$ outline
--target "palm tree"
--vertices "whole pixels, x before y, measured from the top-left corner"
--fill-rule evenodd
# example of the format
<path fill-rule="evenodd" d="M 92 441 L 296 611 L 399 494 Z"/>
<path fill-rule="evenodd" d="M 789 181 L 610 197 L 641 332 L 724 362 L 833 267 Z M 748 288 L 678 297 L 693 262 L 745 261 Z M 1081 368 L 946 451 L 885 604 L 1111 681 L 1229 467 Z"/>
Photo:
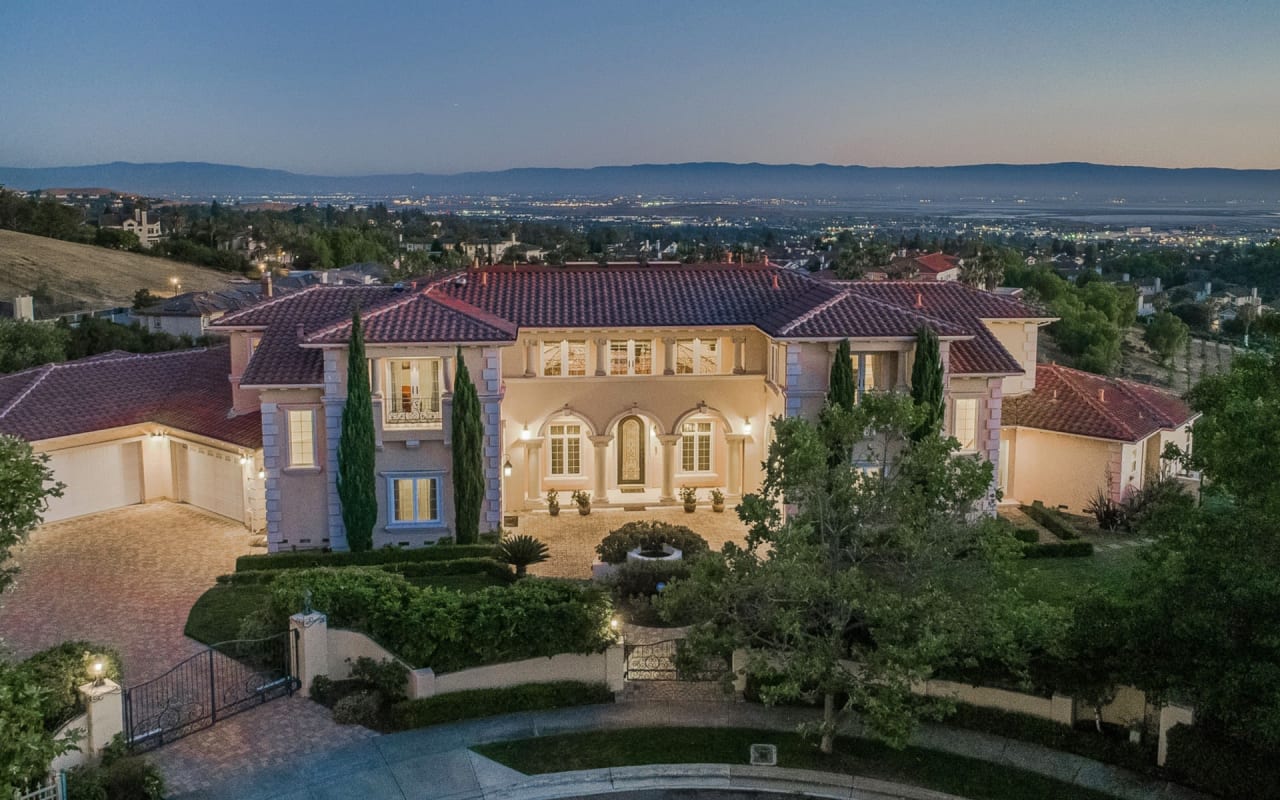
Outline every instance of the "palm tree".
<path fill-rule="evenodd" d="M 498 547 L 497 560 L 515 567 L 517 579 L 525 576 L 528 565 L 547 561 L 549 557 L 549 550 L 544 543 L 530 535 L 520 535 L 504 538 Z"/>

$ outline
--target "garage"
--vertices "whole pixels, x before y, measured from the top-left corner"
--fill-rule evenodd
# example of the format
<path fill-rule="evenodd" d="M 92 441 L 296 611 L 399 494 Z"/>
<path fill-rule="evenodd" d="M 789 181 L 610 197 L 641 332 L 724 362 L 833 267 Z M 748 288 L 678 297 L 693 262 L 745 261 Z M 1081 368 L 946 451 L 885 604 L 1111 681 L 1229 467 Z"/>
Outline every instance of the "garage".
<path fill-rule="evenodd" d="M 48 511 L 44 515 L 45 521 L 51 522 L 143 502 L 143 468 L 140 442 L 133 441 L 50 452 L 50 465 L 57 480 L 61 481 L 66 487 L 61 498 L 51 498 Z"/>
<path fill-rule="evenodd" d="M 246 515 L 244 468 L 238 455 L 185 442 L 173 441 L 172 448 L 176 494 L 178 500 L 244 523 Z"/>

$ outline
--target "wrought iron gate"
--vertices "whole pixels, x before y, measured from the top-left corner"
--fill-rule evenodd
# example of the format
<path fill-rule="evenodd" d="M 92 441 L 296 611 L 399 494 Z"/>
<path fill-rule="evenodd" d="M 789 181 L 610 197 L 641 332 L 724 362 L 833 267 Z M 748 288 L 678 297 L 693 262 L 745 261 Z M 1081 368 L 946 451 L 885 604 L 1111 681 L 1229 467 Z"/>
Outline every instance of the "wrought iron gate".
<path fill-rule="evenodd" d="M 683 640 L 674 639 L 647 644 L 624 645 L 625 679 L 630 681 L 717 681 L 729 671 L 727 659 L 717 656 L 693 662 L 682 652 Z"/>
<path fill-rule="evenodd" d="M 230 641 L 216 644 L 180 663 L 159 677 L 124 691 L 124 734 L 128 745 L 135 750 L 151 749 L 212 725 L 219 720 L 273 699 L 292 694 L 299 686 L 291 663 L 290 632 L 261 639 Z"/>

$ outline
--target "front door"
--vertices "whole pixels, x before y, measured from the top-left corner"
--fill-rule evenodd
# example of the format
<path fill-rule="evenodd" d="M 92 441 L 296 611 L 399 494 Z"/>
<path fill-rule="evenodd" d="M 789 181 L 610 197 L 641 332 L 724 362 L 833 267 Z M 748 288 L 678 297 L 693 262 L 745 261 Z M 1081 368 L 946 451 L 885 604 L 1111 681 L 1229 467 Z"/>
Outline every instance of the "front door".
<path fill-rule="evenodd" d="M 645 481 L 645 424 L 642 419 L 636 416 L 629 416 L 620 421 L 618 428 L 618 444 L 617 448 L 618 468 L 618 486 L 628 486 L 643 485 Z"/>

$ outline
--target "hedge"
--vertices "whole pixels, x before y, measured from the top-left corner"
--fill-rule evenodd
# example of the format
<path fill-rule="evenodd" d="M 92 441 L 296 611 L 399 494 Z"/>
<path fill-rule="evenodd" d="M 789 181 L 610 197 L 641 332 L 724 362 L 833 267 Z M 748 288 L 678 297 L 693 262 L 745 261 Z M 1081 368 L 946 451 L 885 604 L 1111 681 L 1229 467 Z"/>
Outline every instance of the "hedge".
<path fill-rule="evenodd" d="M 687 527 L 652 520 L 629 522 L 610 532 L 595 549 L 602 561 L 611 564 L 620 564 L 626 561 L 629 552 L 638 548 L 658 548 L 664 544 L 680 549 L 684 559 L 688 560 L 707 552 L 709 547 L 705 539 Z"/>
<path fill-rule="evenodd" d="M 1047 507 L 1040 501 L 1036 501 L 1030 506 L 1021 506 L 1022 511 L 1059 538 L 1065 540 L 1079 539 L 1079 532 L 1072 524 L 1061 516 L 1057 510 Z"/>
<path fill-rule="evenodd" d="M 1033 544 L 1037 543 L 1039 539 L 1039 531 L 1029 528 L 1020 528 L 1014 530 L 1014 537 L 1021 542 Z"/>
<path fill-rule="evenodd" d="M 1243 741 L 1215 737 L 1201 728 L 1179 724 L 1173 727 L 1168 733 L 1167 769 L 1192 785 L 1226 798 L 1253 798 L 1257 800 L 1280 800 L 1280 753 L 1260 750 Z"/>
<path fill-rule="evenodd" d="M 1067 752 L 1148 774 L 1155 771 L 1155 751 L 1152 745 L 1144 746 L 1101 734 L 1094 730 L 1082 730 L 1030 715 L 957 703 L 955 713 L 941 721 L 945 725 L 984 732 L 1016 740 L 1038 744 L 1053 750 Z"/>
<path fill-rule="evenodd" d="M 1024 558 L 1032 559 L 1041 558 L 1063 558 L 1092 556 L 1094 552 L 1094 547 L 1092 543 L 1080 540 L 1067 542 L 1042 544 L 1029 544 L 1024 546 Z"/>
<path fill-rule="evenodd" d="M 398 702 L 391 707 L 388 724 L 392 730 L 405 730 L 468 719 L 520 712 L 613 702 L 613 694 L 605 684 L 563 681 L 543 684 L 525 684 L 506 688 L 473 690 L 446 694 L 428 698 Z"/>
<path fill-rule="evenodd" d="M 278 570 L 287 569 L 306 569 L 320 567 L 366 566 L 396 563 L 413 563 L 446 561 L 468 558 L 493 558 L 496 554 L 496 547 L 488 544 L 471 545 L 439 545 L 415 549 L 387 548 L 362 552 L 329 552 L 318 550 L 286 552 L 270 554 L 239 556 L 236 561 L 236 571 Z"/>
<path fill-rule="evenodd" d="M 508 566 L 490 558 L 467 557 L 452 560 L 436 561 L 402 562 L 370 565 L 372 568 L 411 578 L 479 574 L 487 574 L 506 581 L 514 581 L 514 575 Z M 256 569 L 239 571 L 233 573 L 217 576 L 217 583 L 227 585 L 244 585 L 269 584 L 286 571 L 281 569 Z"/>
<path fill-rule="evenodd" d="M 597 587 L 566 581 L 544 579 L 519 581 L 509 586 L 492 587 L 467 594 L 439 587 L 412 585 L 403 577 L 375 568 L 291 570 L 272 581 L 271 621 L 282 628 L 288 616 L 300 610 L 305 592 L 310 592 L 312 607 L 327 614 L 331 625 L 363 631 L 409 663 L 444 673 L 482 665 L 562 654 L 602 652 L 613 641 L 608 625 L 612 610 L 608 597 Z"/>
<path fill-rule="evenodd" d="M 631 561 L 621 564 L 611 577 L 610 582 L 619 597 L 647 596 L 658 594 L 658 583 L 668 584 L 673 579 L 687 579 L 692 569 L 688 563 L 681 561 L 651 560 L 653 561 Z"/>
<path fill-rule="evenodd" d="M 85 710 L 77 688 L 92 679 L 92 664 L 99 660 L 103 665 L 103 677 L 119 682 L 121 673 L 121 661 L 118 651 L 106 646 L 86 641 L 77 640 L 66 642 L 36 653 L 19 664 L 19 669 L 31 676 L 34 681 L 49 692 L 41 702 L 45 728 L 51 732 Z"/>

